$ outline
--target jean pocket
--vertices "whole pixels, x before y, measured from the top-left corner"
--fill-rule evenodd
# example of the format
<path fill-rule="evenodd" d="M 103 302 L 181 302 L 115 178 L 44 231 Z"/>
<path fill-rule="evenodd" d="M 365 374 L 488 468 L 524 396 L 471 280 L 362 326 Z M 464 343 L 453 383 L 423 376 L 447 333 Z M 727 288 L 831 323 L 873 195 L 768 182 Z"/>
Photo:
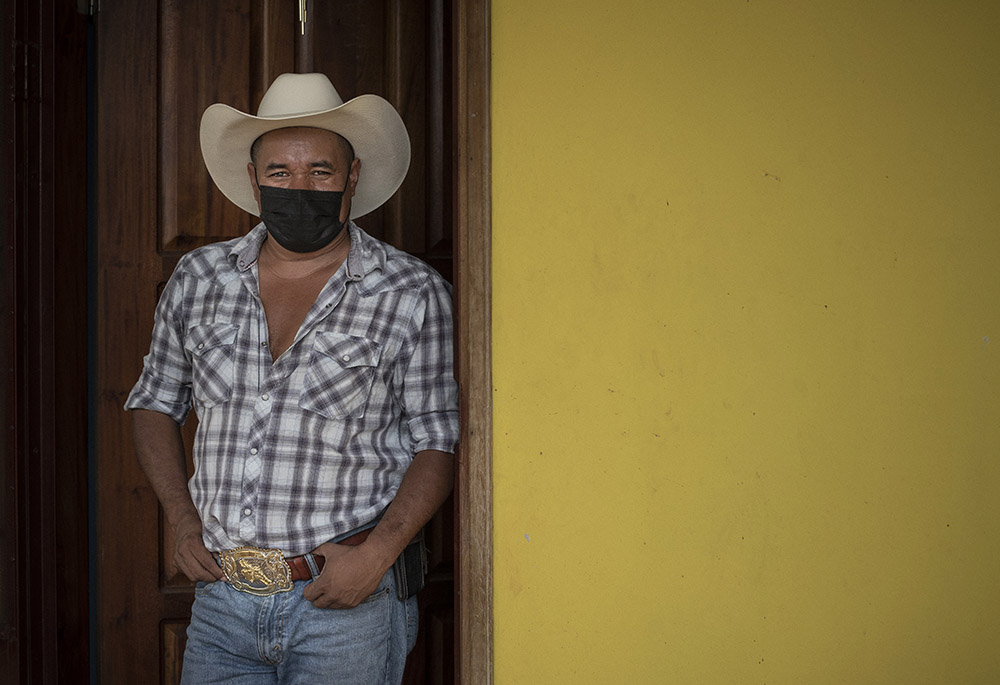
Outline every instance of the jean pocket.
<path fill-rule="evenodd" d="M 234 372 L 234 348 L 239 326 L 234 324 L 204 324 L 191 327 L 184 342 L 192 361 L 192 392 L 196 401 L 207 408 L 228 401 L 232 395 Z"/>
<path fill-rule="evenodd" d="M 203 581 L 197 581 L 195 588 L 195 596 L 204 596 L 210 594 L 213 588 L 214 588 L 218 581 L 207 582 Z"/>
<path fill-rule="evenodd" d="M 376 374 L 377 367 L 381 354 L 381 348 L 378 343 L 366 338 L 333 333 L 318 333 L 315 339 L 299 403 L 300 407 L 332 419 L 359 418 L 363 417 Z"/>
<path fill-rule="evenodd" d="M 389 596 L 391 588 L 385 586 L 384 588 L 377 590 L 371 595 L 361 602 L 360 606 L 375 603 Z"/>

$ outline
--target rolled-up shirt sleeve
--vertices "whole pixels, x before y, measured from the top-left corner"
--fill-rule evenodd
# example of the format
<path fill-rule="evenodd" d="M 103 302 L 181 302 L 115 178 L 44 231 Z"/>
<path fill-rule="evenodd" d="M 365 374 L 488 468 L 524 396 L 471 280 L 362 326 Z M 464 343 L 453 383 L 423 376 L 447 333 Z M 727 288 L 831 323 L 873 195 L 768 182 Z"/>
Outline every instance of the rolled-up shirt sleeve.
<path fill-rule="evenodd" d="M 403 410 L 411 438 L 412 454 L 427 450 L 434 450 L 455 454 L 459 437 L 458 387 L 454 374 L 453 329 L 452 299 L 450 289 L 446 282 L 435 275 L 424 286 L 421 301 L 421 305 L 413 319 L 409 344 L 412 350 L 404 376 L 402 396 Z"/>
<path fill-rule="evenodd" d="M 179 267 L 168 282 L 161 296 L 155 312 L 154 326 L 149 353 L 144 357 L 142 373 L 126 400 L 125 410 L 144 409 L 166 414 L 179 424 L 183 424 L 191 408 L 191 389 L 192 367 L 183 347 L 183 324 L 179 311 L 183 298 L 183 272 Z"/>

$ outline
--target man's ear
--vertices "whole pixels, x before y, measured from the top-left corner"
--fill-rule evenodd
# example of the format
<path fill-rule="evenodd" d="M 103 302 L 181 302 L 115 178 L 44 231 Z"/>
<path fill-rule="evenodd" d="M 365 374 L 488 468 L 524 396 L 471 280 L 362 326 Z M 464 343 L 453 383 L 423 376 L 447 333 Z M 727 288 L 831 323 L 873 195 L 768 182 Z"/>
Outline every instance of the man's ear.
<path fill-rule="evenodd" d="M 259 211 L 261 210 L 260 195 L 259 187 L 257 183 L 256 175 L 256 171 L 253 163 L 251 162 L 247 164 L 247 169 L 256 203 Z"/>
<path fill-rule="evenodd" d="M 351 197 L 354 196 L 357 184 L 360 176 L 361 162 L 360 158 L 355 158 L 352 162 L 350 167 L 348 187 Z"/>

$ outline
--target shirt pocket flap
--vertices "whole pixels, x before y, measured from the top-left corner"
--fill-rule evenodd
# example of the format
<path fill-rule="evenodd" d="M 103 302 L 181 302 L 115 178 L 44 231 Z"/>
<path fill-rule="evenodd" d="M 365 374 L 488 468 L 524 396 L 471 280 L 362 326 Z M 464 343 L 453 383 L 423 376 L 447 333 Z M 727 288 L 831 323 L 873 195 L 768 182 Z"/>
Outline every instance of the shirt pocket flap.
<path fill-rule="evenodd" d="M 336 361 L 342 368 L 371 367 L 377 366 L 380 358 L 381 349 L 378 343 L 367 338 L 330 333 L 317 333 L 313 347 L 314 353 L 324 356 Z"/>
<path fill-rule="evenodd" d="M 230 345 L 234 343 L 240 327 L 235 324 L 204 324 L 191 327 L 187 334 L 184 346 L 192 355 L 200 356 L 217 347 Z"/>

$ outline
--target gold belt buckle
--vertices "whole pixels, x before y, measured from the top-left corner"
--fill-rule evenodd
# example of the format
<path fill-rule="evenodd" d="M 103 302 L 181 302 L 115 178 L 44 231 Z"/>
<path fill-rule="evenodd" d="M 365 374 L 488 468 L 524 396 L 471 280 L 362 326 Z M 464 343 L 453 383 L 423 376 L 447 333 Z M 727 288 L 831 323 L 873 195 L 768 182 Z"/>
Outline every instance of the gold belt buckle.
<path fill-rule="evenodd" d="M 221 552 L 222 567 L 228 582 L 237 590 L 257 596 L 264 597 L 291 590 L 293 586 L 291 580 L 291 571 L 280 550 L 246 546 Z"/>

